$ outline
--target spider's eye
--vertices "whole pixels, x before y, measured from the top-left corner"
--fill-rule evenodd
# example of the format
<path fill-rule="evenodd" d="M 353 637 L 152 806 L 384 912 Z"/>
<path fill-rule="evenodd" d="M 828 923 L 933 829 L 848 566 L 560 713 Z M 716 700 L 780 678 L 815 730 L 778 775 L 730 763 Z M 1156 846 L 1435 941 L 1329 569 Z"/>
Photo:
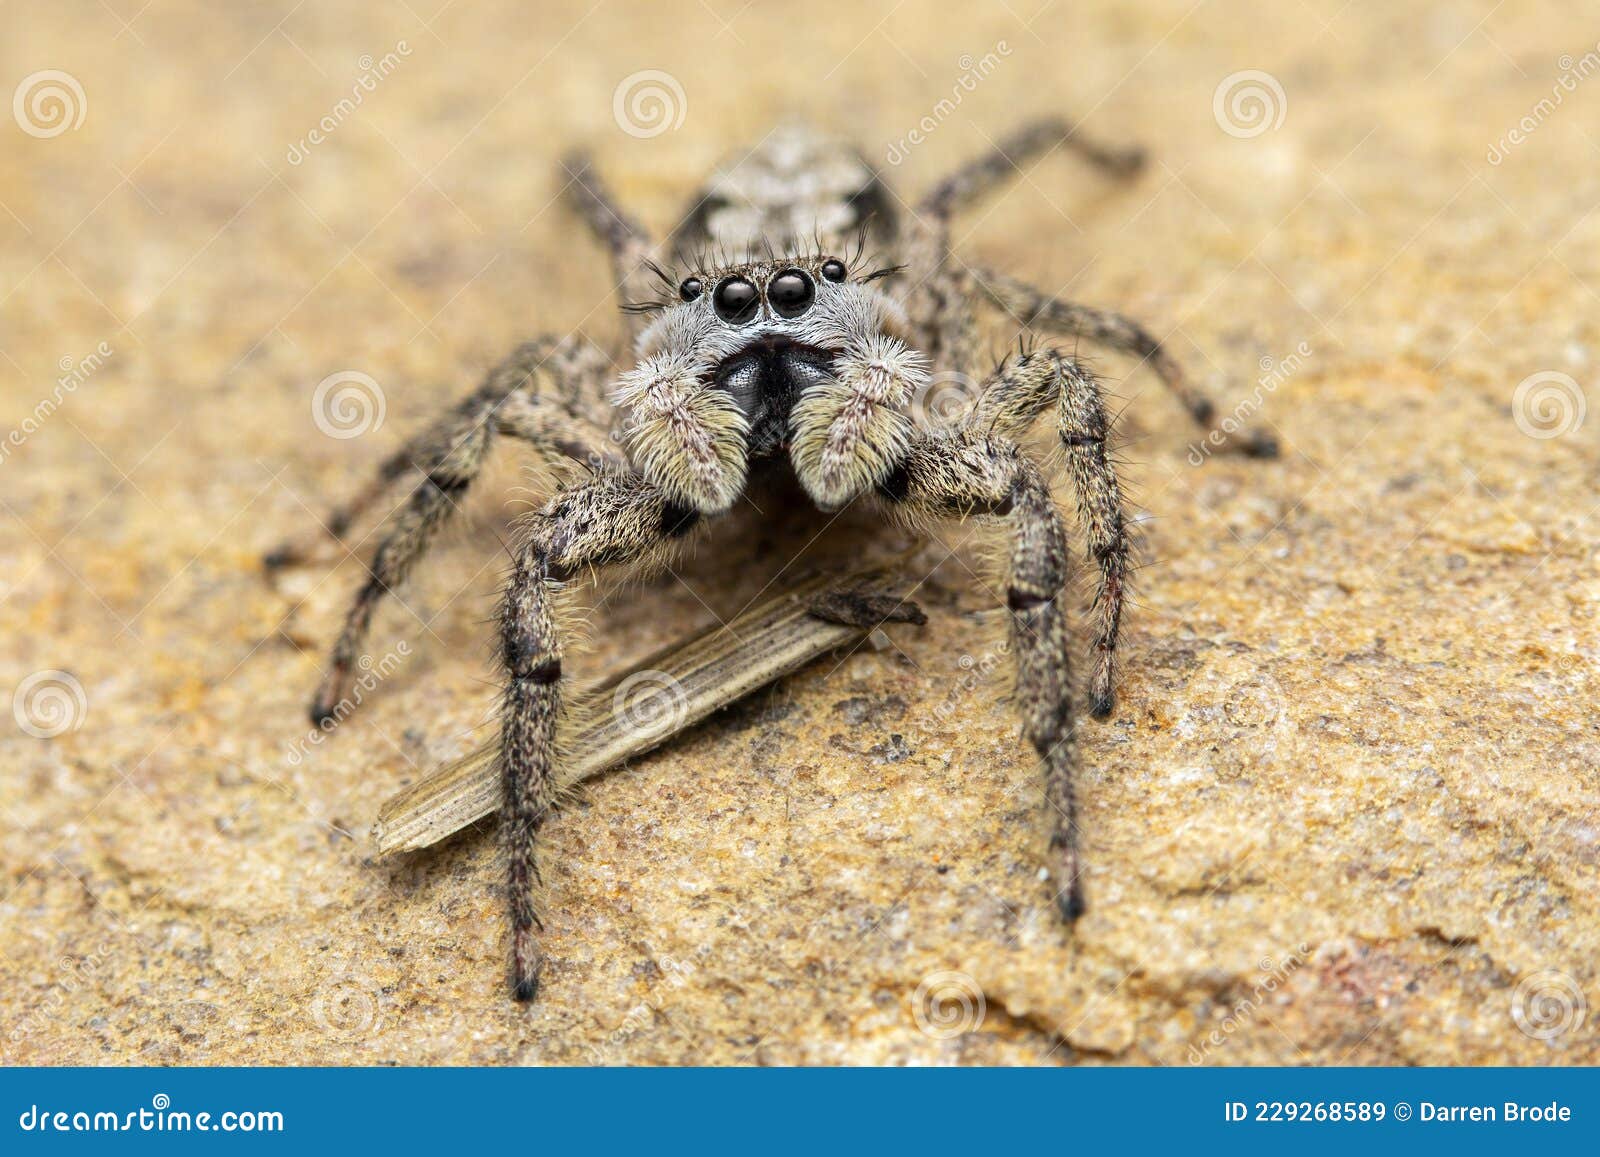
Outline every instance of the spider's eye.
<path fill-rule="evenodd" d="M 829 259 L 821 266 L 821 274 L 828 281 L 837 283 L 842 282 L 846 279 L 847 271 L 844 263 L 837 259 Z"/>
<path fill-rule="evenodd" d="M 703 285 L 700 279 L 695 277 L 690 277 L 681 282 L 679 289 L 679 295 L 682 301 L 691 302 L 700 297 L 703 291 Z"/>
<path fill-rule="evenodd" d="M 798 317 L 810 307 L 815 297 L 815 287 L 810 277 L 798 269 L 789 269 L 781 272 L 774 277 L 767 287 L 767 298 L 774 311 L 780 316 L 786 318 Z"/>
<path fill-rule="evenodd" d="M 718 284 L 713 295 L 713 304 L 718 317 L 734 325 L 745 325 L 755 317 L 759 309 L 760 297 L 756 287 L 747 279 L 740 277 L 731 277 Z"/>

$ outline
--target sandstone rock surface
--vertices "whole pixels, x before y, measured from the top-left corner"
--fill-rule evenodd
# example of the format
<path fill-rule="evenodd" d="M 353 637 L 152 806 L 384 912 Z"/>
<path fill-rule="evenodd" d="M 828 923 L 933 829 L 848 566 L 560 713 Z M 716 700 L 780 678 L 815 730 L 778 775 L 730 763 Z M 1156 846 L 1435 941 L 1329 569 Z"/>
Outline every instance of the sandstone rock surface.
<path fill-rule="evenodd" d="M 818 4 L 802 38 L 785 7 L 681 4 L 679 18 L 644 24 L 626 4 L 265 6 L 60 4 L 31 8 L 0 41 L 5 83 L 65 71 L 68 126 L 19 104 L 0 172 L 0 436 L 0 686 L 18 705 L 0 728 L 0 1056 L 13 1063 L 1600 1063 L 1600 839 L 1598 413 L 1579 420 L 1600 381 L 1599 79 L 1581 73 L 1595 45 L 1561 3 L 1309 6 L 1236 0 L 1007 6 Z M 309 522 L 518 340 L 542 331 L 618 333 L 603 257 L 562 208 L 555 158 L 584 143 L 645 221 L 665 228 L 716 156 L 795 112 L 855 134 L 901 189 L 916 190 L 1026 116 L 1060 110 L 1150 147 L 1149 171 L 1121 186 L 1055 156 L 957 229 L 962 252 L 1070 296 L 1145 317 L 1219 397 L 1281 437 L 1277 464 L 1208 454 L 1153 376 L 1114 354 L 1095 357 L 1122 402 L 1125 464 L 1145 543 L 1118 716 L 1084 728 L 1081 795 L 1091 910 L 1071 936 L 1052 918 L 1033 765 L 1017 737 L 979 544 L 959 532 L 919 554 L 928 626 L 893 630 L 894 646 L 820 663 L 590 788 L 550 829 L 546 989 L 531 1011 L 505 1001 L 499 855 L 488 829 L 394 862 L 373 858 L 365 833 L 385 797 L 473 742 L 495 701 L 489 629 L 520 463 L 505 452 L 463 526 L 378 621 L 372 654 L 407 653 L 327 742 L 309 743 L 303 708 L 360 567 L 353 559 L 264 580 L 259 553 Z M 606 595 L 583 666 L 596 675 L 741 608 L 795 566 L 846 565 L 909 545 L 864 517 L 764 519 L 746 507 L 677 574 Z M 384 420 L 357 438 L 328 437 L 312 420 L 313 388 L 351 370 L 382 388 Z M 653 68 L 681 86 L 682 123 L 651 136 L 621 130 L 612 99 L 624 79 Z"/>

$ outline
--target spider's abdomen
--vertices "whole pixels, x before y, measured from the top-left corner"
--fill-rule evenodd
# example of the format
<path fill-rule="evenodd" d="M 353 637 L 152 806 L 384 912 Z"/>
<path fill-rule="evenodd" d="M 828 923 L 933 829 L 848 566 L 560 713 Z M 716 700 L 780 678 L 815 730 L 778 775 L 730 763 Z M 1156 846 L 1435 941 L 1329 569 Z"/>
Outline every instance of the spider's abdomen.
<path fill-rule="evenodd" d="M 780 250 L 810 246 L 819 239 L 852 237 L 865 226 L 877 240 L 892 236 L 894 225 L 891 201 L 876 172 L 858 150 L 807 125 L 781 125 L 752 150 L 741 151 L 717 169 L 698 198 L 696 206 L 672 240 L 679 251 L 711 248 L 730 254 L 747 254 L 767 243 Z"/>

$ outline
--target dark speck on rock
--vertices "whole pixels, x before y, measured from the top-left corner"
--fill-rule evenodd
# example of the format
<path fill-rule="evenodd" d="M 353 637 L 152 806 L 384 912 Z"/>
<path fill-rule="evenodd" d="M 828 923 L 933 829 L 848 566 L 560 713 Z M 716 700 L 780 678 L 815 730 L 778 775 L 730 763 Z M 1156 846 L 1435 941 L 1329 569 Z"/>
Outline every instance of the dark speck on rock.
<path fill-rule="evenodd" d="M 913 750 L 901 734 L 895 733 L 890 736 L 887 743 L 876 744 L 869 749 L 869 754 L 888 763 L 898 763 L 911 755 Z"/>
<path fill-rule="evenodd" d="M 842 716 L 849 724 L 856 725 L 877 723 L 886 717 L 896 719 L 904 717 L 908 705 L 898 694 L 878 699 L 863 697 L 853 697 L 836 703 L 833 708 L 834 713 Z"/>

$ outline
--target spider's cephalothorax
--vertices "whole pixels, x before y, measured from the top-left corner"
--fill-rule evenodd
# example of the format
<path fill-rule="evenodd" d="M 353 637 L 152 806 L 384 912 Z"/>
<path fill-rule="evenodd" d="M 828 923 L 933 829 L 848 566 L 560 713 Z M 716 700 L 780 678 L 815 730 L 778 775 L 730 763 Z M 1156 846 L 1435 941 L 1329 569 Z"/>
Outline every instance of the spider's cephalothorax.
<path fill-rule="evenodd" d="M 786 451 L 803 488 L 821 507 L 836 508 L 882 481 L 902 456 L 913 432 L 904 408 L 929 374 L 925 356 L 908 346 L 909 324 L 900 303 L 879 290 L 872 275 L 855 276 L 840 257 L 820 255 L 751 262 L 691 272 L 637 340 L 637 365 L 620 376 L 613 400 L 629 409 L 634 465 L 676 502 L 702 514 L 717 514 L 729 508 L 744 489 L 749 461 Z"/>
<path fill-rule="evenodd" d="M 949 247 L 950 216 L 1007 180 L 1019 166 L 1061 146 L 1115 176 L 1137 172 L 1141 154 L 1090 142 L 1064 121 L 1032 124 L 948 176 L 914 204 L 898 201 L 856 150 L 806 129 L 784 128 L 720 169 L 661 251 L 611 198 L 583 158 L 569 159 L 565 173 L 577 207 L 608 248 L 630 307 L 632 352 L 620 373 L 594 345 L 572 336 L 522 345 L 446 416 L 385 461 L 374 483 L 330 515 L 326 528 L 337 539 L 398 478 L 412 479 L 409 496 L 388 519 L 365 585 L 352 606 L 311 710 L 319 723 L 344 706 L 377 601 L 404 578 L 478 473 L 494 438 L 522 439 L 543 455 L 587 463 L 591 478 L 560 490 L 530 519 L 513 563 L 500 618 L 500 651 L 506 671 L 501 754 L 516 996 L 529 999 L 537 987 L 536 837 L 552 808 L 565 677 L 556 603 L 565 585 L 600 566 L 647 567 L 667 559 L 698 526 L 736 503 L 757 459 L 787 460 L 804 491 L 825 510 L 866 498 L 914 526 L 981 516 L 1010 524 L 1004 585 L 1023 731 L 1041 765 L 1057 905 L 1070 922 L 1084 909 L 1073 781 L 1077 750 L 1065 599 L 1071 564 L 1066 530 L 1044 473 L 1019 446 L 1023 435 L 1047 412 L 1054 415 L 1088 561 L 1099 577 L 1090 611 L 1089 712 L 1110 715 L 1130 549 L 1120 485 L 1108 454 L 1109 422 L 1096 381 L 1065 349 L 1031 341 L 986 372 L 975 355 L 983 310 L 1037 333 L 1098 342 L 1143 357 L 1208 430 L 1215 409 L 1153 336 L 1128 317 L 1049 297 L 1020 281 L 956 259 Z M 945 422 L 914 402 L 933 378 L 972 385 L 965 409 Z M 613 448 L 609 405 L 626 411 L 627 454 Z M 1276 452 L 1270 437 L 1246 434 L 1239 447 L 1258 456 Z M 308 542 L 273 551 L 274 567 L 307 557 Z M 865 240 L 893 259 L 886 267 L 861 260 Z"/>

